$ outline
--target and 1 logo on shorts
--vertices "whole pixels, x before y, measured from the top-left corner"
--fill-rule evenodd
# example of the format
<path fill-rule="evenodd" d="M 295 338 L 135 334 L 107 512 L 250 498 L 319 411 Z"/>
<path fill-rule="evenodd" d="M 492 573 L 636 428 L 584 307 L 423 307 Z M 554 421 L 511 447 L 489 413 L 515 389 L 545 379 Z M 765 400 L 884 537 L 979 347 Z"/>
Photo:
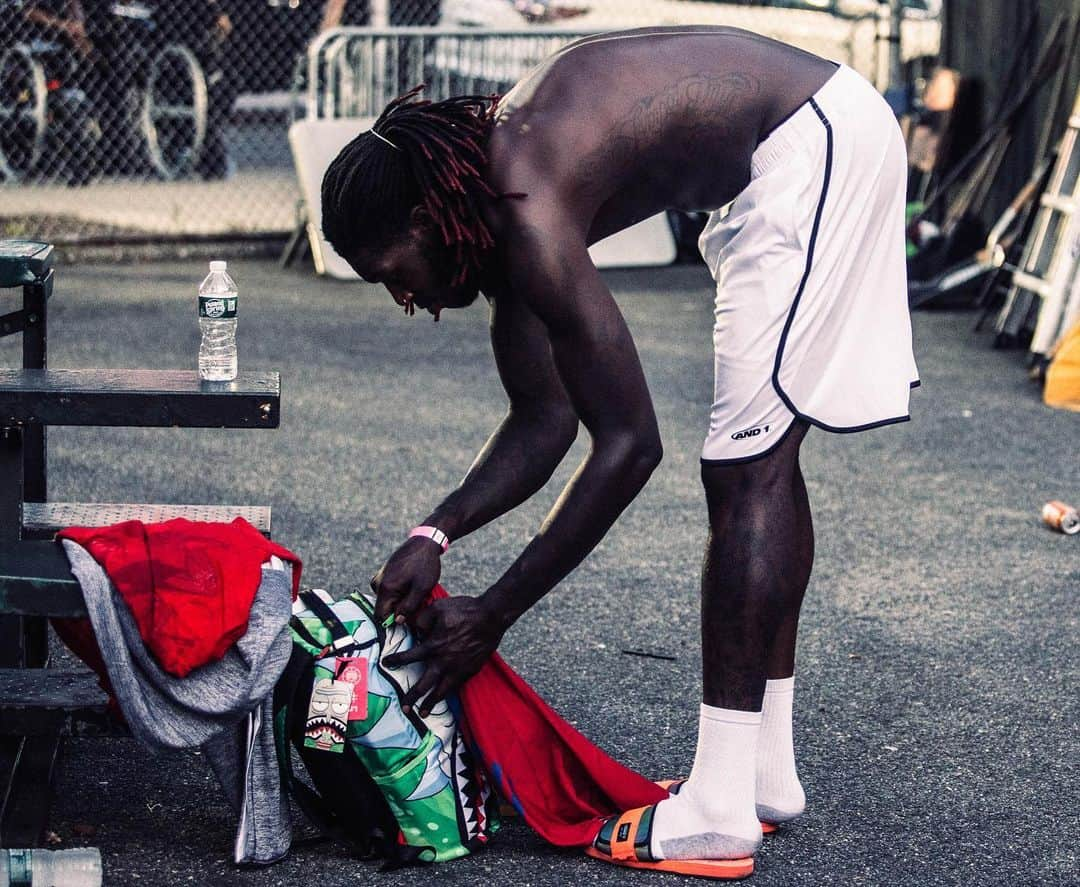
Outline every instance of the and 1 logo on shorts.
<path fill-rule="evenodd" d="M 237 315 L 237 297 L 199 296 L 199 317 L 211 319 L 235 319 Z"/>
<path fill-rule="evenodd" d="M 730 436 L 732 439 L 738 441 L 758 437 L 769 432 L 770 425 L 763 425 L 736 432 Z"/>

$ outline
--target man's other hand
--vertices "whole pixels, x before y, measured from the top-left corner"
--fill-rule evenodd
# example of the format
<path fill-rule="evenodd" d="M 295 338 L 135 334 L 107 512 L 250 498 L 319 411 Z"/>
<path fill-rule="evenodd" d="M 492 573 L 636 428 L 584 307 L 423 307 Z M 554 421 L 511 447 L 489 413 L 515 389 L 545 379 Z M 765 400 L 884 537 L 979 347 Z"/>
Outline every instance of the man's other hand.
<path fill-rule="evenodd" d="M 393 614 L 399 624 L 411 619 L 424 603 L 432 590 L 439 580 L 441 572 L 441 547 L 431 540 L 421 537 L 413 537 L 406 540 L 393 554 L 371 580 L 371 588 L 376 594 L 376 618 L 381 623 Z"/>
<path fill-rule="evenodd" d="M 402 699 L 403 709 L 407 712 L 422 699 L 420 717 L 426 717 L 435 704 L 456 690 L 482 667 L 499 645 L 503 632 L 500 622 L 480 598 L 458 596 L 438 600 L 418 614 L 414 622 L 421 640 L 410 650 L 385 657 L 383 664 L 391 669 L 420 661 L 427 663 L 424 673 Z"/>

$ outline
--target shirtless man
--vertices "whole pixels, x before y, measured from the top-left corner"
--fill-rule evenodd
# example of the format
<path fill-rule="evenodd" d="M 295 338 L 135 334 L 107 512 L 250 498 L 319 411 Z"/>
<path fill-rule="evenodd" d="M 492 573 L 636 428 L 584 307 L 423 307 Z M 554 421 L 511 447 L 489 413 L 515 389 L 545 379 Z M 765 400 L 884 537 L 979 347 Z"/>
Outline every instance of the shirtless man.
<path fill-rule="evenodd" d="M 427 671 L 406 700 L 426 710 L 478 670 L 511 625 L 583 560 L 645 484 L 663 454 L 653 407 L 632 338 L 586 247 L 664 209 L 711 211 L 699 247 L 718 284 L 715 315 L 715 396 L 700 465 L 710 528 L 702 579 L 703 698 L 694 768 L 677 795 L 605 823 L 591 852 L 618 864 L 688 871 L 682 861 L 740 860 L 716 865 L 716 876 L 748 873 L 765 823 L 783 822 L 803 812 L 804 800 L 792 750 L 791 719 L 796 630 L 813 557 L 811 514 L 797 456 L 808 427 L 850 431 L 907 420 L 909 389 L 917 382 L 906 297 L 903 225 L 906 160 L 898 126 L 883 99 L 852 70 L 737 28 L 680 27 L 598 35 L 570 45 L 545 62 L 496 104 L 478 96 L 426 105 L 411 94 L 396 101 L 334 160 L 323 182 L 323 229 L 329 241 L 365 280 L 382 283 L 408 314 L 467 306 L 482 292 L 491 307 L 491 340 L 510 409 L 460 484 L 399 546 L 373 580 L 379 615 L 414 621 L 424 641 L 394 664 L 424 659 Z M 448 545 L 520 504 L 543 486 L 575 440 L 580 422 L 591 435 L 591 449 L 538 533 L 503 576 L 478 597 L 451 597 L 421 611 Z"/>

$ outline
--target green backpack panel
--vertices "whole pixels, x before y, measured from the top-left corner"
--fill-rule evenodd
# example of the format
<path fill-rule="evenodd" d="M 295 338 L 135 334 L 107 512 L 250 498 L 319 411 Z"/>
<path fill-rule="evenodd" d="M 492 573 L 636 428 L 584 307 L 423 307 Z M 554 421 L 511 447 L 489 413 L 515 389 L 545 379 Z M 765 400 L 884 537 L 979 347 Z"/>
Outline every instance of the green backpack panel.
<path fill-rule="evenodd" d="M 423 673 L 422 663 L 389 670 L 382 665 L 382 657 L 412 648 L 413 640 L 408 627 L 375 623 L 373 601 L 357 591 L 337 602 L 324 590 L 303 591 L 293 606 L 294 655 L 275 696 L 275 726 L 284 779 L 303 809 L 326 831 L 346 839 L 363 852 L 387 856 L 400 862 L 439 862 L 461 857 L 481 847 L 497 827 L 492 793 L 466 742 L 452 706 L 444 701 L 435 706 L 427 718 L 402 712 L 401 699 Z M 291 772 L 290 744 L 299 751 L 317 792 L 311 793 Z"/>

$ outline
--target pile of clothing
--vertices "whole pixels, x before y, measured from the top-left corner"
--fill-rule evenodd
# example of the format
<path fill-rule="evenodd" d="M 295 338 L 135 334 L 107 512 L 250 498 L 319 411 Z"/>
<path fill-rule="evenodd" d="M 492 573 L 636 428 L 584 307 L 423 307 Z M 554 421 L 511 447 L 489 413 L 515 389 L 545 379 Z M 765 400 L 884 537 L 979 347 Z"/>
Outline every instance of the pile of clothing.
<path fill-rule="evenodd" d="M 239 518 L 230 524 L 196 523 L 181 519 L 151 526 L 134 521 L 103 528 L 71 528 L 59 534 L 86 601 L 90 620 L 53 620 L 58 634 L 96 673 L 135 738 L 153 748 L 202 748 L 239 820 L 233 857 L 236 864 L 268 864 L 284 858 L 291 846 L 290 791 L 303 803 L 311 794 L 292 778 L 292 748 L 280 728 L 275 743 L 275 696 L 292 698 L 297 674 L 304 675 L 308 740 L 302 731 L 292 738 L 312 776 L 335 760 L 366 768 L 365 784 L 384 794 L 388 811 L 382 826 L 390 845 L 417 849 L 406 861 L 446 860 L 481 847 L 492 830 L 483 807 L 498 798 L 512 806 L 539 835 L 557 846 L 589 846 L 605 818 L 624 810 L 660 801 L 668 792 L 617 763 L 565 722 L 496 654 L 461 690 L 458 698 L 422 720 L 415 712 L 401 714 L 400 698 L 417 676 L 383 668 L 381 658 L 414 642 L 408 628 L 374 624 L 371 598 L 355 594 L 338 602 L 325 592 L 300 592 L 301 560 Z M 451 800 L 451 811 L 463 808 L 460 853 L 441 852 L 412 823 L 411 803 L 434 799 L 441 789 Z M 327 716 L 345 677 L 363 685 L 364 698 L 341 705 L 337 717 L 311 715 L 315 709 Z M 413 756 L 383 768 L 383 763 L 415 746 Z M 338 809 L 351 801 L 337 794 Z M 446 596 L 438 586 L 431 597 Z"/>
<path fill-rule="evenodd" d="M 156 525 L 130 521 L 103 528 L 69 528 L 59 534 L 73 571 L 82 588 L 89 620 L 53 619 L 53 626 L 65 643 L 96 671 L 112 705 L 137 740 L 154 749 L 202 749 L 239 821 L 234 850 L 235 863 L 267 864 L 283 857 L 290 848 L 291 830 L 288 800 L 282 791 L 272 728 L 272 692 L 293 651 L 289 626 L 293 600 L 299 589 L 301 561 L 289 551 L 265 538 L 240 517 L 230 524 L 192 522 L 181 518 Z"/>

